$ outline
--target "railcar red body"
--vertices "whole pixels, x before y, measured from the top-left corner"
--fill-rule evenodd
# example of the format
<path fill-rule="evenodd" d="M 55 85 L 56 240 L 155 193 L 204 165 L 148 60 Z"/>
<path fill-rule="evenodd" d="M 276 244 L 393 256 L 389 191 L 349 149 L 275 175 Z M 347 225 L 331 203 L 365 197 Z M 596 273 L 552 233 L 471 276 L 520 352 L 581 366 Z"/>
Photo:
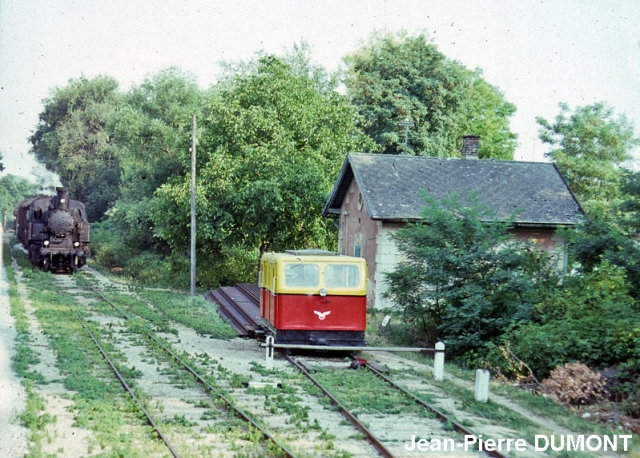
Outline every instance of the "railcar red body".
<path fill-rule="evenodd" d="M 265 254 L 262 259 L 259 284 L 260 288 L 260 310 L 261 316 L 269 329 L 274 335 L 276 343 L 323 345 L 358 346 L 365 345 L 367 279 L 365 259 L 346 256 L 339 256 L 334 253 L 315 250 L 302 250 Z"/>

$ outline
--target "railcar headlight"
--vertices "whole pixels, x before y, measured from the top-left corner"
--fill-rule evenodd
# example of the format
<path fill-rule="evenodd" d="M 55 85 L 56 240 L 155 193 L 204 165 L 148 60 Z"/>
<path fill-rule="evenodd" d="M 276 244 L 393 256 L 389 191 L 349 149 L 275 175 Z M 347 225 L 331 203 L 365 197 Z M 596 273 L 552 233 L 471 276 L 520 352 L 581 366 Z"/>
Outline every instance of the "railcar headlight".
<path fill-rule="evenodd" d="M 325 297 L 327 295 L 327 291 L 326 288 L 321 288 L 319 292 L 320 296 Z"/>
<path fill-rule="evenodd" d="M 76 241 L 74 244 L 74 248 L 75 246 L 76 248 L 80 245 L 79 242 Z"/>
<path fill-rule="evenodd" d="M 45 247 L 48 247 L 50 242 L 47 240 L 45 240 L 43 244 L 44 244 Z"/>

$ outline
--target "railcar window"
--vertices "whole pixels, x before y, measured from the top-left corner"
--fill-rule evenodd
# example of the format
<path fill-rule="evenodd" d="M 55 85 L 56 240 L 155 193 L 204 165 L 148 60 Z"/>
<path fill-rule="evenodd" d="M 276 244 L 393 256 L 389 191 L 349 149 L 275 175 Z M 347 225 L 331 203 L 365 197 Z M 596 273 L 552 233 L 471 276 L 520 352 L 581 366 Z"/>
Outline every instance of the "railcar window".
<path fill-rule="evenodd" d="M 320 270 L 318 264 L 300 263 L 285 264 L 285 284 L 288 286 L 292 286 L 315 287 L 319 285 L 319 274 Z"/>
<path fill-rule="evenodd" d="M 328 264 L 325 269 L 325 283 L 327 287 L 358 287 L 360 282 L 360 268 L 356 265 L 332 264 Z"/>

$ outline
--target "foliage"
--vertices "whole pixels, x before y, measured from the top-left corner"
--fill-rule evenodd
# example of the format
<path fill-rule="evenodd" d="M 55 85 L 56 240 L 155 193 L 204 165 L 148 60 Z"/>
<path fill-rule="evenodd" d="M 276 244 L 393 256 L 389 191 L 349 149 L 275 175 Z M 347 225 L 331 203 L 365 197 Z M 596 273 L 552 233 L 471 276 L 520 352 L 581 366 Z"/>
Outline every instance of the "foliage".
<path fill-rule="evenodd" d="M 618 224 L 600 219 L 587 218 L 578 225 L 575 231 L 565 231 L 566 238 L 570 244 L 571 257 L 576 263 L 575 268 L 578 272 L 587 274 L 599 269 L 604 261 L 623 270 L 629 293 L 634 299 L 640 300 L 640 265 L 638 261 L 640 257 L 640 246 L 636 240 L 623 233 Z"/>
<path fill-rule="evenodd" d="M 620 192 L 620 180 L 623 174 L 620 164 L 631 158 L 630 151 L 640 143 L 640 138 L 635 137 L 633 126 L 623 115 L 616 118 L 613 109 L 602 103 L 597 103 L 588 106 L 576 108 L 573 114 L 569 113 L 570 109 L 567 104 L 560 104 L 560 111 L 553 124 L 538 116 L 537 123 L 541 126 L 539 133 L 541 140 L 552 147 L 546 155 L 553 159 L 587 213 L 604 217 L 612 206 L 619 204 Z"/>
<path fill-rule="evenodd" d="M 435 44 L 423 35 L 409 36 L 405 33 L 394 35 L 387 33 L 375 33 L 363 47 L 344 59 L 347 65 L 346 84 L 348 94 L 359 115 L 359 125 L 377 144 L 380 152 L 396 154 L 404 150 L 405 129 L 397 123 L 408 119 L 413 125 L 409 130 L 408 153 L 441 157 L 459 156 L 463 134 L 481 135 L 480 158 L 512 159 L 516 144 L 516 135 L 509 131 L 509 118 L 516 110 L 515 106 L 507 102 L 499 90 L 485 81 L 480 70 L 470 71 L 457 61 L 450 60 L 438 50 Z"/>
<path fill-rule="evenodd" d="M 421 332 L 426 343 L 432 345 L 442 338 L 455 355 L 479 351 L 487 342 L 496 341 L 511 321 L 529 320 L 534 305 L 544 299 L 548 288 L 557 281 L 547 254 L 533 247 L 531 243 L 513 239 L 509 232 L 510 222 L 496 222 L 491 210 L 480 205 L 473 195 L 463 201 L 457 195 L 438 202 L 427 195 L 421 222 L 397 231 L 396 243 L 407 259 L 386 275 L 389 286 L 387 294 L 404 312 L 406 318 Z"/>
<path fill-rule="evenodd" d="M 98 76 L 92 80 L 82 77 L 70 80 L 66 87 L 53 89 L 49 98 L 44 100 L 44 109 L 39 116 L 39 121 L 35 131 L 29 139 L 32 145 L 31 153 L 50 170 L 58 173 L 63 184 L 68 187 L 72 197 L 85 203 L 89 220 L 94 221 L 101 219 L 110 204 L 117 198 L 119 178 L 118 159 L 107 124 L 121 102 L 121 95 L 118 91 L 118 83 L 110 77 Z"/>
<path fill-rule="evenodd" d="M 23 200 L 29 197 L 36 196 L 39 191 L 39 186 L 34 184 L 23 178 L 10 174 L 0 177 L 0 211 L 4 212 L 6 208 L 7 219 L 8 221 L 12 219 L 13 211 L 18 204 Z"/>
<path fill-rule="evenodd" d="M 247 67 L 246 74 L 227 75 L 208 95 L 199 137 L 197 186 L 198 256 L 209 260 L 214 271 L 226 246 L 242 248 L 246 251 L 303 247 L 326 247 L 333 243 L 330 223 L 321 217 L 322 208 L 347 151 L 354 149 L 365 142 L 364 137 L 359 136 L 353 122 L 353 113 L 345 98 L 334 92 L 325 94 L 318 91 L 314 81 L 308 77 L 295 74 L 290 66 L 277 57 L 265 55 L 258 58 L 256 65 Z M 189 175 L 175 175 L 157 191 L 151 211 L 156 231 L 175 251 L 186 252 L 189 245 Z M 207 275 L 198 278 L 201 285 L 217 285 L 221 280 Z M 183 153 L 180 157 L 184 168 L 189 162 L 188 156 Z"/>
<path fill-rule="evenodd" d="M 151 214 L 151 201 L 157 189 L 172 176 L 185 174 L 188 170 L 180 159 L 180 151 L 188 151 L 191 140 L 191 116 L 198 113 L 202 94 L 193 76 L 172 67 L 146 78 L 139 86 L 132 87 L 125 97 L 124 107 L 112 118 L 111 126 L 120 161 L 122 173 L 119 198 L 108 212 L 109 220 L 115 224 L 124 243 L 133 249 L 133 256 L 145 250 L 152 250 L 164 253 L 169 252 L 161 240 L 155 236 Z"/>
<path fill-rule="evenodd" d="M 565 364 L 551 371 L 550 376 L 542 382 L 543 387 L 557 398 L 560 402 L 571 405 L 589 405 L 602 400 L 605 394 L 605 384 L 600 374 L 593 371 L 586 365 L 578 362 Z"/>
<path fill-rule="evenodd" d="M 629 237 L 639 238 L 640 234 L 640 172 L 636 171 L 625 171 L 621 186 L 622 196 L 622 202 L 619 209 L 620 217 L 616 223 L 622 232 Z"/>
<path fill-rule="evenodd" d="M 563 285 L 547 303 L 537 305 L 531 321 L 514 325 L 504 333 L 504 341 L 508 342 L 513 353 L 528 364 L 535 374 L 541 377 L 546 375 L 555 367 L 567 362 L 580 361 L 592 367 L 603 367 L 610 366 L 629 360 L 633 355 L 634 348 L 640 344 L 640 308 L 628 294 L 628 290 L 623 269 L 612 266 L 605 260 L 598 268 L 589 273 L 566 276 Z"/>
<path fill-rule="evenodd" d="M 616 391 L 623 394 L 625 397 L 621 404 L 621 408 L 626 414 L 640 419 L 640 339 L 636 339 L 636 346 L 633 357 L 628 361 L 620 365 L 619 385 L 616 387 Z"/>
<path fill-rule="evenodd" d="M 116 231 L 115 226 L 108 220 L 98 223 L 91 224 L 91 253 L 96 262 L 107 268 L 122 267 L 123 261 L 127 259 L 131 256 L 130 249 L 122 242 L 120 233 Z"/>

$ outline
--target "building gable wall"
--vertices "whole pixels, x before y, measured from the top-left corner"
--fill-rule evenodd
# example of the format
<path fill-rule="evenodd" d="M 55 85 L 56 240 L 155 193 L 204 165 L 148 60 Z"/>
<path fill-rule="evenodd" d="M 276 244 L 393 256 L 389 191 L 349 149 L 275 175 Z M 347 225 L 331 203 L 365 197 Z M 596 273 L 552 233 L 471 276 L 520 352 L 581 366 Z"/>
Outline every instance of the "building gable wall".
<path fill-rule="evenodd" d="M 345 255 L 363 257 L 367 263 L 368 269 L 369 286 L 368 303 L 373 305 L 373 279 L 375 278 L 376 264 L 376 243 L 378 228 L 378 224 L 370 218 L 367 212 L 366 206 L 360 192 L 357 182 L 354 178 L 350 185 L 349 190 L 342 204 L 340 215 L 340 224 L 338 246 L 338 253 Z"/>

